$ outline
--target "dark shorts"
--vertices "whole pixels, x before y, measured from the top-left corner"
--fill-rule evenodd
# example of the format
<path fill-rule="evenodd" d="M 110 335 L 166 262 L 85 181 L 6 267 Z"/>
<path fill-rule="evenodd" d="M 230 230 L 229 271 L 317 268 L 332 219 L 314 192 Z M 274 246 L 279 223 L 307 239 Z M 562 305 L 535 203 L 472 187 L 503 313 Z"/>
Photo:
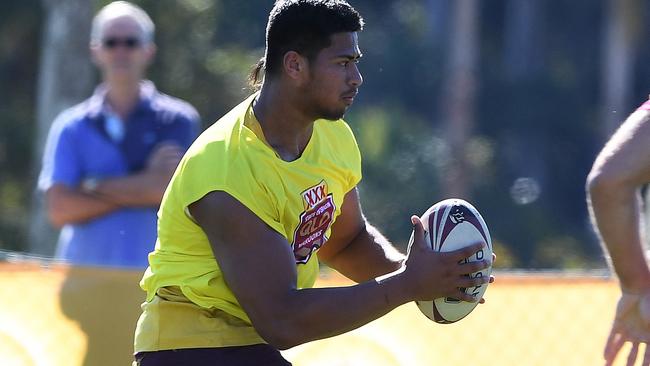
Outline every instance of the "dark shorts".
<path fill-rule="evenodd" d="M 155 352 L 141 352 L 135 355 L 136 365 L 141 366 L 181 366 L 185 365 L 192 366 L 219 366 L 223 365 L 234 366 L 291 366 L 291 363 L 284 359 L 278 350 L 267 344 L 259 344 L 255 345 L 231 347 L 213 348 L 200 348 L 154 351 Z"/>

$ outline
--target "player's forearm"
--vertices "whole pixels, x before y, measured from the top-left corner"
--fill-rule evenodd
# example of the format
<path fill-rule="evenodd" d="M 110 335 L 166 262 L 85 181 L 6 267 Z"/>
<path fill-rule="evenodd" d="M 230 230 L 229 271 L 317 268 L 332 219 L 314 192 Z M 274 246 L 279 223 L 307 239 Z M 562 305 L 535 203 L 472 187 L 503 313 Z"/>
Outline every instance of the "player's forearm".
<path fill-rule="evenodd" d="M 623 183 L 613 182 L 606 179 L 591 176 L 588 186 L 592 219 L 598 228 L 599 233 L 604 244 L 611 257 L 612 264 L 621 282 L 622 287 L 632 291 L 650 288 L 650 273 L 641 242 L 639 197 L 638 192 L 633 186 Z"/>
<path fill-rule="evenodd" d="M 93 196 L 59 185 L 49 189 L 46 195 L 48 217 L 53 225 L 57 227 L 61 227 L 67 224 L 80 223 L 88 221 L 104 215 L 113 211 L 120 207 L 116 204 L 105 201 Z"/>
<path fill-rule="evenodd" d="M 99 182 L 93 193 L 98 195 L 109 201 L 122 206 L 158 206 L 161 201 L 170 177 L 163 174 L 151 174 L 144 172 L 127 176 L 107 179 Z"/>
<path fill-rule="evenodd" d="M 341 334 L 357 328 L 384 315 L 400 305 L 412 300 L 409 295 L 398 274 L 379 281 L 373 280 L 353 286 L 348 287 L 304 289 L 292 291 L 283 301 L 278 301 L 278 308 L 280 312 L 266 319 L 274 319 L 275 324 L 269 324 L 265 327 L 255 324 L 256 328 L 267 342 L 281 349 L 285 349 L 314 340 L 326 338 Z M 265 328 L 273 331 L 264 332 Z"/>
<path fill-rule="evenodd" d="M 365 230 L 361 230 L 359 234 L 353 239 L 351 243 L 335 256 L 327 260 L 326 264 L 340 272 L 342 274 L 356 282 L 360 283 L 368 280 L 394 271 L 400 268 L 405 256 L 401 253 L 375 228 L 366 222 Z"/>

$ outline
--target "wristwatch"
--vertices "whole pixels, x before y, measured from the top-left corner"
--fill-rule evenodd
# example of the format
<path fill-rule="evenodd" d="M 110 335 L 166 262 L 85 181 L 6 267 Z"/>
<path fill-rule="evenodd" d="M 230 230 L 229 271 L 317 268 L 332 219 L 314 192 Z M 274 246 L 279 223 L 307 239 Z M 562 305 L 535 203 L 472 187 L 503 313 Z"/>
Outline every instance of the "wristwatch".
<path fill-rule="evenodd" d="M 81 190 L 85 192 L 92 193 L 96 192 L 97 188 L 99 184 L 99 179 L 95 178 L 87 178 L 82 181 L 81 186 Z"/>

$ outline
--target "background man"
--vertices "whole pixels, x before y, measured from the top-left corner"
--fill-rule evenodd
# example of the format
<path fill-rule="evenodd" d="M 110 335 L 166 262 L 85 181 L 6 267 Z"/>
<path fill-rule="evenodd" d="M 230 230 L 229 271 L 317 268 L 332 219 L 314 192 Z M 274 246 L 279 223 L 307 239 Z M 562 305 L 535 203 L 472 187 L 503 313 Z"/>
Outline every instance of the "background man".
<path fill-rule="evenodd" d="M 77 264 L 146 267 L 148 253 L 152 250 L 156 239 L 156 212 L 166 186 L 183 153 L 199 133 L 198 113 L 187 103 L 158 92 L 152 82 L 142 79 L 155 53 L 153 22 L 141 8 L 124 1 L 118 1 L 105 6 L 93 19 L 90 46 L 93 60 L 101 72 L 103 81 L 88 100 L 61 113 L 54 122 L 49 134 L 38 187 L 45 192 L 49 219 L 54 225 L 62 228 L 55 257 Z"/>

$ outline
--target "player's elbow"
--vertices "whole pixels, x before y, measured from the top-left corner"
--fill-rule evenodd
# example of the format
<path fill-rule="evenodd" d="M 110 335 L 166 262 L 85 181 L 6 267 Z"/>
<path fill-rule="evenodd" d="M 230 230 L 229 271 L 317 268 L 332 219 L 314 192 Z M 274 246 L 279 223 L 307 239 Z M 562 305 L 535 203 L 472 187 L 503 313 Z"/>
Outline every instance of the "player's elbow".
<path fill-rule="evenodd" d="M 290 306 L 286 305 L 279 307 L 275 310 L 270 306 L 255 314 L 250 314 L 255 328 L 259 335 L 268 343 L 277 349 L 284 350 L 291 348 L 309 341 L 306 331 L 310 328 L 299 320 L 302 316 L 299 311 L 293 311 L 289 310 Z"/>
<path fill-rule="evenodd" d="M 261 337 L 264 339 L 271 345 L 277 349 L 282 350 L 286 350 L 296 346 L 302 343 L 296 340 L 292 335 L 287 332 L 274 332 Z"/>
<path fill-rule="evenodd" d="M 289 321 L 278 320 L 273 322 L 273 324 L 267 325 L 262 325 L 256 324 L 256 329 L 260 335 L 267 343 L 280 350 L 286 350 L 306 342 L 300 339 L 300 332 L 291 325 Z"/>

